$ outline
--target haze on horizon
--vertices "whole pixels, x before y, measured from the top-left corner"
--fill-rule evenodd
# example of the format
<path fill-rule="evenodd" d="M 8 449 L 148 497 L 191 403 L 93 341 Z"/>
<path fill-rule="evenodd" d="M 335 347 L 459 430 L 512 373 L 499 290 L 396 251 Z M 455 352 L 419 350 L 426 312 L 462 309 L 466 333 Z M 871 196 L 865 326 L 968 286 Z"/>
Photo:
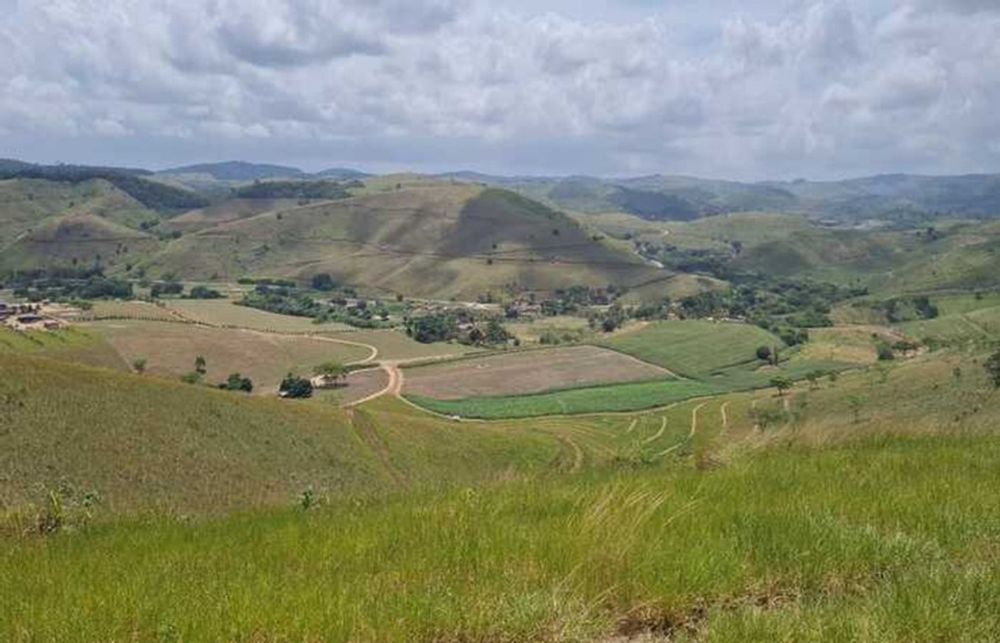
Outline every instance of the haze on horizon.
<path fill-rule="evenodd" d="M 159 168 L 196 162 L 235 159 L 296 165 L 311 170 L 344 165 L 374 172 L 469 170 L 507 174 L 589 174 L 615 176 L 662 173 L 738 179 L 835 178 L 890 172 L 941 174 L 999 171 L 1000 159 L 1000 3 L 990 0 L 912 0 L 908 2 L 833 0 L 719 2 L 708 8 L 692 0 L 496 1 L 481 0 L 194 0 L 190 2 L 111 0 L 0 0 L 0 48 L 8 54 L 0 59 L 0 156 L 36 161 L 128 165 Z"/>

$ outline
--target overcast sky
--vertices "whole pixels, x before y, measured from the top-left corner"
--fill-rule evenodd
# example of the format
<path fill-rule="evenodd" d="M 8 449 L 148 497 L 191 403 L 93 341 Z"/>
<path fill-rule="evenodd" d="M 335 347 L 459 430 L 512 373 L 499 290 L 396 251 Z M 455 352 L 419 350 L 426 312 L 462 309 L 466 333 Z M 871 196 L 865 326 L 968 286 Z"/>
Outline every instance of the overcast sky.
<path fill-rule="evenodd" d="M 845 177 L 884 172 L 954 173 L 1000 171 L 1000 0 L 757 0 L 706 2 L 677 0 L 0 0 L 0 155 L 33 160 L 135 165 L 157 168 L 190 162 L 236 159 L 295 164 L 310 170 L 345 165 L 374 171 L 467 169 L 508 174 L 591 174 L 615 176 L 661 173 L 744 179 Z"/>

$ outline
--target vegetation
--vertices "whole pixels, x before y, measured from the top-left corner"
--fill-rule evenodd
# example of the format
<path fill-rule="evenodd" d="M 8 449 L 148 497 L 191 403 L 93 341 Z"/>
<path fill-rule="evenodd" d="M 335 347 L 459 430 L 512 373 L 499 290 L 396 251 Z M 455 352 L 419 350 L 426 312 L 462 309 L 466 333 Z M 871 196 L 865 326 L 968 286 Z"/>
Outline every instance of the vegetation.
<path fill-rule="evenodd" d="M 352 297 L 350 301 L 344 296 L 326 301 L 320 301 L 307 294 L 292 288 L 258 285 L 253 292 L 247 293 L 238 304 L 278 314 L 313 318 L 318 323 L 337 322 L 361 328 L 390 328 L 395 324 L 389 320 L 389 311 L 381 302 L 375 301 L 370 304 L 367 300 Z"/>
<path fill-rule="evenodd" d="M 289 373 L 282 381 L 279 387 L 279 395 L 284 398 L 296 399 L 312 397 L 313 392 L 313 387 L 311 383 L 308 379 L 294 375 Z"/>
<path fill-rule="evenodd" d="M 302 181 L 269 180 L 265 181 L 255 181 L 251 184 L 234 190 L 233 195 L 238 198 L 257 199 L 318 199 L 327 200 L 348 198 L 350 194 L 344 184 L 331 181 Z"/>
<path fill-rule="evenodd" d="M 723 388 L 712 384 L 688 380 L 666 380 L 569 389 L 529 395 L 472 397 L 455 400 L 442 400 L 413 395 L 406 396 L 418 405 L 444 415 L 466 418 L 498 419 L 536 417 L 550 415 L 634 411 L 664 406 L 691 398 L 718 394 L 724 392 Z"/>

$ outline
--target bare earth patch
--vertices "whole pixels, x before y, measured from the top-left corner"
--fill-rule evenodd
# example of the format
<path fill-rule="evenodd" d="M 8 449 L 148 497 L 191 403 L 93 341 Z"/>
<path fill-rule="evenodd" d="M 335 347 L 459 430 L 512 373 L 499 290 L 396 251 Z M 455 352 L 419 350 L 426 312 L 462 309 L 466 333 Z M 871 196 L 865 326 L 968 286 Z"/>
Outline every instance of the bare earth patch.
<path fill-rule="evenodd" d="M 611 350 L 590 346 L 575 346 L 548 350 L 532 351 L 467 359 L 443 364 L 406 369 L 405 393 L 445 400 L 470 397 L 527 394 L 556 389 L 586 386 L 599 384 L 641 381 L 671 377 L 669 371 Z"/>
<path fill-rule="evenodd" d="M 274 394 L 283 375 L 291 371 L 309 375 L 313 367 L 325 361 L 351 362 L 365 358 L 370 352 L 363 348 L 338 344 L 317 338 L 275 335 L 239 330 L 209 328 L 185 324 L 138 321 L 93 322 L 88 327 L 105 337 L 126 363 L 131 364 L 138 359 L 146 359 L 146 372 L 151 375 L 174 377 L 193 371 L 195 358 L 200 355 L 207 360 L 206 383 L 220 383 L 231 373 L 237 372 L 254 380 L 255 394 Z"/>

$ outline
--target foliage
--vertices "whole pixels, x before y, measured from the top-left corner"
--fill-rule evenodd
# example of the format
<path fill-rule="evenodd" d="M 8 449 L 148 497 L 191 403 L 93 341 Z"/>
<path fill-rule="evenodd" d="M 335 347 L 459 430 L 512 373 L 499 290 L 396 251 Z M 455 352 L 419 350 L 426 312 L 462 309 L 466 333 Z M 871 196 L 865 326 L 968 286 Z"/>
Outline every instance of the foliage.
<path fill-rule="evenodd" d="M 251 393 L 253 390 L 253 384 L 251 379 L 243 376 L 239 373 L 231 373 L 225 382 L 218 384 L 220 389 L 232 391 L 239 391 L 247 393 Z"/>
<path fill-rule="evenodd" d="M 183 292 L 183 284 L 179 282 L 170 280 L 171 281 L 158 282 L 153 284 L 150 289 L 150 297 L 157 298 L 166 295 L 175 295 L 180 296 Z"/>
<path fill-rule="evenodd" d="M 340 183 L 332 181 L 298 181 L 270 180 L 268 181 L 256 181 L 252 184 L 234 190 L 233 195 L 238 198 L 253 199 L 343 199 L 350 196 L 348 190 Z"/>
<path fill-rule="evenodd" d="M 1000 349 L 984 361 L 984 367 L 994 387 L 995 388 L 1000 389 Z"/>
<path fill-rule="evenodd" d="M 202 285 L 198 285 L 191 288 L 187 298 L 196 299 L 201 299 L 205 300 L 210 299 L 220 299 L 224 296 L 218 291 Z"/>
<path fill-rule="evenodd" d="M 312 396 L 313 392 L 313 387 L 311 383 L 308 379 L 297 376 L 289 373 L 282 381 L 279 387 L 279 393 L 282 397 L 295 399 L 308 398 Z"/>

